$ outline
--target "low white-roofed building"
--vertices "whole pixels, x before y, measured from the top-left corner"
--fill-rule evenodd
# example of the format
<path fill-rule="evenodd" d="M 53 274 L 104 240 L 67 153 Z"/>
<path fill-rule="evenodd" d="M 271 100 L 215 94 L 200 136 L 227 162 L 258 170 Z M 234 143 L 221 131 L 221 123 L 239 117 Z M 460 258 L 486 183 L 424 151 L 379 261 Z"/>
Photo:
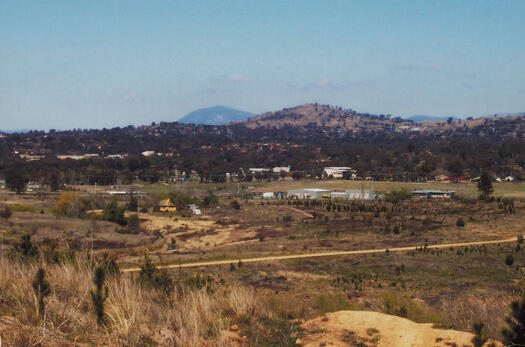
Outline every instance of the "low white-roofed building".
<path fill-rule="evenodd" d="M 411 192 L 413 195 L 418 197 L 435 198 L 451 198 L 455 195 L 455 191 L 451 191 L 433 190 L 415 190 Z"/>
<path fill-rule="evenodd" d="M 275 194 L 272 192 L 265 192 L 262 194 L 262 198 L 265 199 L 273 199 L 275 198 Z"/>
<path fill-rule="evenodd" d="M 376 198 L 376 193 L 370 190 L 345 190 L 346 198 L 349 200 L 372 200 Z"/>
<path fill-rule="evenodd" d="M 287 193 L 288 198 L 307 199 L 330 198 L 331 196 L 331 192 L 330 190 L 315 188 L 309 188 L 305 189 L 289 190 Z"/>
<path fill-rule="evenodd" d="M 289 166 L 285 167 L 274 167 L 272 170 L 273 173 L 277 173 L 286 172 L 286 173 L 290 172 L 291 167 Z"/>

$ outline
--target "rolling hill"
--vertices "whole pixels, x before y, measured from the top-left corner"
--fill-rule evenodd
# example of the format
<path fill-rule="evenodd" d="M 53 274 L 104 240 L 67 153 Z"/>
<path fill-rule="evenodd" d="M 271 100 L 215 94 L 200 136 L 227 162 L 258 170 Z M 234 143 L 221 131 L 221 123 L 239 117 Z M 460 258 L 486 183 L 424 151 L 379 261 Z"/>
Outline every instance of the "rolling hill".
<path fill-rule="evenodd" d="M 248 112 L 243 111 L 224 106 L 217 105 L 212 107 L 199 109 L 192 112 L 179 119 L 178 122 L 188 124 L 215 125 L 223 125 L 228 123 L 242 121 L 253 116 L 253 114 Z"/>
<path fill-rule="evenodd" d="M 409 126 L 414 124 L 411 121 L 402 119 L 398 117 L 393 118 L 383 115 L 373 115 L 365 113 L 359 113 L 355 111 L 327 105 L 323 105 L 315 103 L 310 103 L 290 108 L 286 108 L 279 111 L 265 113 L 248 119 L 241 123 L 250 128 L 265 127 L 273 127 L 280 128 L 286 126 L 296 126 L 300 127 L 315 126 L 333 128 L 338 128 L 344 130 L 365 129 L 363 128 L 371 129 L 388 128 L 396 124 Z"/>

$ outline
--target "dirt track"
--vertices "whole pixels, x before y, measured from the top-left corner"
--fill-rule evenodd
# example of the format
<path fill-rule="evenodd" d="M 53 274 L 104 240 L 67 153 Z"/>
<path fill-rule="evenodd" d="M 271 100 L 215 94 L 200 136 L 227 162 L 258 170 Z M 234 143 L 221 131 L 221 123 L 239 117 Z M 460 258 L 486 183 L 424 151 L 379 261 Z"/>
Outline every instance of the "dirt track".
<path fill-rule="evenodd" d="M 306 253 L 290 255 L 270 256 L 244 259 L 240 259 L 241 263 L 262 262 L 280 260 L 296 259 L 331 256 L 352 255 L 382 253 L 386 252 L 387 248 L 382 248 L 380 249 L 357 250 L 349 251 L 339 251 L 312 253 Z M 426 246 L 429 249 L 434 249 L 454 247 L 460 247 L 501 243 L 516 242 L 518 238 L 514 237 L 513 238 L 493 240 L 456 243 L 439 244 Z M 232 259 L 228 260 L 223 260 L 198 262 L 157 266 L 157 268 L 164 269 L 179 268 L 196 267 L 218 265 L 226 265 L 238 262 L 239 260 Z M 411 246 L 392 248 L 388 248 L 388 252 L 401 252 L 412 251 L 418 248 L 422 247 L 422 245 L 415 246 Z M 140 268 L 136 267 L 132 268 L 123 269 L 122 272 L 135 272 L 140 271 Z"/>

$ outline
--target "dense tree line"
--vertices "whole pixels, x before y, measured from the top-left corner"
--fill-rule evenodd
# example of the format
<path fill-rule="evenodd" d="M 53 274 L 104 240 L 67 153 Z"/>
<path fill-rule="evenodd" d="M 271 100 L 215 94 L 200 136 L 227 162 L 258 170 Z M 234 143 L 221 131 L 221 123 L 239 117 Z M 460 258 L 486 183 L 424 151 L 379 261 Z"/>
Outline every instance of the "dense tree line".
<path fill-rule="evenodd" d="M 29 181 L 44 183 L 56 188 L 62 184 L 98 184 L 105 185 L 130 183 L 138 179 L 153 182 L 172 177 L 176 168 L 188 176 L 193 169 L 204 179 L 217 181 L 224 180 L 226 172 L 240 172 L 241 168 L 291 165 L 297 178 L 307 175 L 318 176 L 323 166 L 345 165 L 355 168 L 359 176 L 380 179 L 412 180 L 429 178 L 441 173 L 453 176 L 476 176 L 485 171 L 502 176 L 512 175 L 519 179 L 525 162 L 524 118 L 504 119 L 494 119 L 474 127 L 461 126 L 440 131 L 415 133 L 397 132 L 389 128 L 348 131 L 311 125 L 304 127 L 285 126 L 280 128 L 263 127 L 251 129 L 241 125 L 215 126 L 200 126 L 175 123 L 162 123 L 149 126 L 91 130 L 75 130 L 60 132 L 33 132 L 10 135 L 0 140 L 0 171 L 3 177 L 15 177 L 14 187 Z M 113 154 L 128 154 L 124 159 L 111 159 L 59 160 L 56 156 L 62 154 L 81 154 L 94 153 L 102 157 Z M 21 160 L 17 153 L 44 154 L 44 159 L 31 161 Z M 163 154 L 147 157 L 140 155 L 144 151 L 154 151 Z M 245 169 L 241 179 L 252 179 Z"/>

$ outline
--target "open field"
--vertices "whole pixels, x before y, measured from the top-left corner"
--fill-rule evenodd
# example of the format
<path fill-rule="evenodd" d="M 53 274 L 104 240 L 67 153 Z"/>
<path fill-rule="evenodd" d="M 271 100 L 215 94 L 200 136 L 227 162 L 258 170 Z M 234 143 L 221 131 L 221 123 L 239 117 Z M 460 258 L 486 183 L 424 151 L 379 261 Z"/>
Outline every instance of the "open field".
<path fill-rule="evenodd" d="M 465 247 L 480 246 L 513 242 L 517 243 L 517 238 L 511 238 L 509 239 L 504 239 L 455 243 L 431 245 L 426 246 L 422 245 L 390 248 L 376 249 L 345 251 L 339 251 L 316 253 L 309 253 L 286 255 L 261 257 L 257 258 L 247 258 L 201 262 L 160 265 L 156 267 L 159 269 L 172 269 L 198 267 L 218 265 L 223 265 L 239 263 L 268 262 L 297 259 L 324 257 L 333 257 L 349 255 L 374 254 L 383 253 L 416 251 L 421 247 L 431 250 L 436 249 Z M 136 267 L 134 268 L 124 268 L 121 272 L 139 272 L 142 268 Z"/>
<path fill-rule="evenodd" d="M 52 269 L 54 262 L 71 262 L 75 257 L 90 260 L 115 259 L 122 270 L 121 277 L 135 282 L 141 275 L 147 253 L 158 271 L 175 286 L 184 286 L 195 276 L 203 278 L 218 292 L 225 290 L 225 283 L 256 291 L 258 305 L 264 307 L 258 317 L 289 317 L 303 321 L 313 320 L 328 313 L 344 310 L 376 311 L 407 318 L 418 323 L 432 323 L 440 328 L 470 331 L 474 320 L 484 322 L 491 337 L 499 339 L 510 302 L 517 297 L 525 266 L 525 250 L 519 238 L 524 232 L 525 200 L 519 198 L 525 191 L 525 185 L 510 183 L 495 184 L 495 200 L 487 202 L 475 199 L 476 189 L 474 184 L 417 184 L 374 182 L 374 190 L 380 193 L 392 188 L 451 189 L 459 193 L 455 199 L 414 199 L 397 202 L 328 200 L 268 200 L 244 199 L 236 184 L 205 184 L 145 185 L 137 189 L 148 194 L 140 199 L 141 212 L 125 211 L 125 218 L 137 217 L 138 224 L 135 228 L 100 219 L 112 197 L 91 194 L 89 189 L 78 192 L 78 197 L 92 208 L 78 217 L 55 216 L 54 211 L 61 193 L 34 192 L 18 195 L 8 192 L 0 192 L 0 204 L 12 208 L 12 216 L 0 221 L 3 255 L 11 257 L 21 235 L 28 234 L 44 256 L 40 260 Z M 210 338 L 211 345 L 257 344 L 257 335 L 250 327 L 253 322 L 234 315 L 215 319 L 227 321 L 211 338 L 201 333 L 196 346 Z M 311 181 L 253 183 L 254 189 L 248 192 L 281 191 L 302 187 L 318 187 L 336 190 L 369 188 L 370 182 Z M 156 212 L 154 205 L 160 199 L 168 196 L 185 202 L 177 212 L 167 213 Z M 148 327 L 143 333 L 163 345 L 167 338 L 187 341 L 183 335 L 154 335 Z M 121 331 L 110 341 L 132 341 L 135 346 L 140 339 L 129 330 Z M 203 215 L 192 215 L 184 206 L 189 201 L 199 204 Z M 14 308 L 0 301 L 0 317 L 13 316 Z M 28 331 L 35 320 L 16 315 L 18 324 Z M 126 208 L 130 198 L 126 195 L 113 198 L 117 205 Z M 203 205 L 205 198 L 211 194 L 219 198 L 212 205 Z M 59 328 L 49 341 L 59 341 L 63 333 Z M 140 293 L 154 302 L 157 291 Z M 85 340 L 79 326 L 67 325 Z M 226 326 L 234 323 L 238 328 L 232 336 Z M 320 338 L 314 329 L 310 341 Z M 165 310 L 158 307 L 149 303 L 153 310 Z M 119 278 L 114 291 L 123 283 Z M 506 262 L 512 255 L 512 265 Z"/>
<path fill-rule="evenodd" d="M 472 196 L 478 196 L 476 183 L 449 183 L 431 182 L 417 183 L 413 182 L 357 181 L 333 180 L 301 180 L 299 181 L 276 181 L 269 183 L 259 184 L 255 183 L 251 185 L 255 187 L 256 192 L 270 191 L 277 192 L 285 192 L 292 189 L 309 188 L 319 188 L 340 191 L 347 189 L 358 189 L 373 190 L 378 193 L 382 193 L 394 189 L 405 189 L 414 190 L 418 189 L 441 190 L 455 190 L 459 195 Z M 504 182 L 496 182 L 493 184 L 494 190 L 494 195 L 504 197 L 525 198 L 525 183 L 519 182 L 514 183 Z"/>

